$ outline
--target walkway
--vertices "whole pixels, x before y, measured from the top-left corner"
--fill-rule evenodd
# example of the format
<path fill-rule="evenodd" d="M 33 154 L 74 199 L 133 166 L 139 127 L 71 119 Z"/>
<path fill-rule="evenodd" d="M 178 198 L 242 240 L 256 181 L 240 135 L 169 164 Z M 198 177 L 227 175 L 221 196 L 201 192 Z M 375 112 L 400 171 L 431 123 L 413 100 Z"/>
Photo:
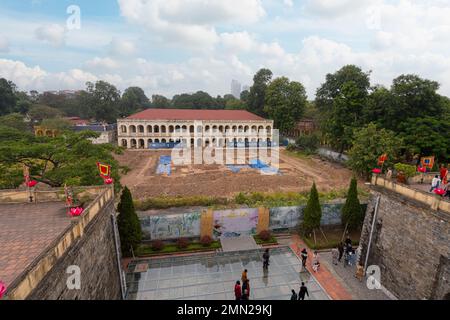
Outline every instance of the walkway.
<path fill-rule="evenodd" d="M 220 239 L 223 253 L 224 252 L 241 251 L 246 250 L 250 250 L 262 248 L 258 245 L 257 245 L 253 237 L 254 236 L 241 236 L 239 237 L 221 237 Z"/>
<path fill-rule="evenodd" d="M 336 278 L 328 269 L 322 262 L 319 272 L 315 272 L 312 270 L 311 263 L 313 259 L 313 252 L 307 248 L 308 253 L 307 266 L 308 271 L 312 274 L 333 300 L 352 300 L 353 298 L 351 294 Z M 292 235 L 292 242 L 290 246 L 293 251 L 299 256 L 302 249 L 307 247 L 298 235 Z"/>

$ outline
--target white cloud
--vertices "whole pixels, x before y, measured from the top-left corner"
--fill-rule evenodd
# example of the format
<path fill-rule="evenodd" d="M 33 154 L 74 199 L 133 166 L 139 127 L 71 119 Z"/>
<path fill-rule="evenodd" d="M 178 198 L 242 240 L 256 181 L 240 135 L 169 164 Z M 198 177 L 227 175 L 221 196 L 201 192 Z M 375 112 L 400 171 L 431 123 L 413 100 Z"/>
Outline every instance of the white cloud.
<path fill-rule="evenodd" d="M 84 88 L 87 81 L 94 81 L 98 79 L 96 76 L 87 72 L 77 69 L 68 70 L 67 72 L 51 73 L 47 72 L 38 66 L 29 67 L 20 61 L 17 61 L 5 59 L 0 59 L 0 77 L 2 77 L 12 81 L 18 86 L 20 90 L 47 90 L 70 89 L 80 89 Z"/>
<path fill-rule="evenodd" d="M 7 38 L 1 35 L 0 36 L 0 52 L 7 53 L 5 52 L 9 52 L 9 42 Z"/>
<path fill-rule="evenodd" d="M 119 63 L 116 61 L 108 57 L 103 58 L 95 57 L 95 58 L 86 62 L 85 65 L 87 68 L 99 70 L 105 70 L 116 69 L 119 67 Z"/>
<path fill-rule="evenodd" d="M 219 40 L 219 36 L 216 30 L 216 26 L 225 23 L 231 23 L 241 25 L 247 25 L 256 22 L 266 14 L 260 0 L 232 0 L 224 1 L 202 0 L 173 0 L 169 1 L 161 0 L 148 1 L 144 0 L 118 0 L 122 15 L 131 22 L 143 26 L 148 29 L 151 37 L 162 42 L 181 45 L 193 48 L 199 48 L 208 49 L 215 45 Z"/>
<path fill-rule="evenodd" d="M 48 43 L 54 46 L 62 46 L 65 42 L 66 31 L 65 30 L 61 25 L 57 24 L 47 24 L 49 25 L 45 25 L 38 27 L 35 31 L 35 35 L 37 39 Z"/>
<path fill-rule="evenodd" d="M 294 5 L 294 4 L 293 0 L 283 0 L 283 2 L 286 6 L 291 7 L 295 6 Z"/>
<path fill-rule="evenodd" d="M 136 52 L 136 48 L 134 43 L 131 41 L 126 40 L 117 38 L 118 37 L 114 37 L 111 41 L 110 45 L 110 50 L 111 54 L 115 55 L 119 55 L 123 56 L 132 55 Z"/>

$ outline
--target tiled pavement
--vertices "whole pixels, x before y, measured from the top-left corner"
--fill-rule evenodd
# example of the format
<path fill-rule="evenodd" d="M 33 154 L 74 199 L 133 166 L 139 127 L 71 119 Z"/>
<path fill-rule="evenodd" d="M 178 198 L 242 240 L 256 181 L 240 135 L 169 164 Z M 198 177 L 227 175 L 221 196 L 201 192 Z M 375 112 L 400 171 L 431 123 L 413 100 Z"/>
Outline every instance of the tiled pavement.
<path fill-rule="evenodd" d="M 352 300 L 352 295 L 338 280 L 328 269 L 322 262 L 318 272 L 315 272 L 312 270 L 311 263 L 313 259 L 313 251 L 307 249 L 308 253 L 307 268 L 325 290 L 330 297 L 334 300 Z M 292 235 L 291 249 L 299 256 L 302 249 L 307 247 L 298 235 Z M 321 259 L 319 253 L 319 262 Z"/>
<path fill-rule="evenodd" d="M 330 299 L 309 272 L 301 270 L 301 263 L 289 247 L 285 246 L 271 249 L 270 265 L 268 270 L 262 269 L 262 256 L 263 250 L 256 250 L 218 253 L 212 253 L 204 255 L 193 255 L 176 256 L 158 259 L 142 259 L 131 261 L 128 266 L 127 281 L 128 290 L 127 299 L 149 300 L 170 299 L 199 300 L 234 300 L 233 288 L 236 280 L 240 279 L 243 269 L 248 269 L 251 291 L 250 298 L 258 300 L 288 300 L 291 295 L 291 289 L 298 291 L 301 282 L 306 282 L 310 295 L 308 300 Z M 144 271 L 148 265 L 148 270 Z"/>
<path fill-rule="evenodd" d="M 49 202 L 51 203 L 15 204 L 0 204 L 0 280 L 4 282 L 7 286 L 40 254 L 45 250 L 47 246 L 65 230 L 70 225 L 71 221 L 66 215 L 63 202 Z"/>

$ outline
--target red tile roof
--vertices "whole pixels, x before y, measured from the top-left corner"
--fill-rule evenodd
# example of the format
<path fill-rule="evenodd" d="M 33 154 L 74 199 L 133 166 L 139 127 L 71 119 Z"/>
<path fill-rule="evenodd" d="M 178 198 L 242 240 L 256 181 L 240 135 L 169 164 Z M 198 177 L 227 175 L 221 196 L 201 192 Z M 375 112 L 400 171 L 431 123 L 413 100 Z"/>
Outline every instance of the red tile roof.
<path fill-rule="evenodd" d="M 148 120 L 237 120 L 235 121 L 244 120 L 264 120 L 266 119 L 244 110 L 204 110 L 182 109 L 148 109 L 127 117 L 127 119 Z"/>

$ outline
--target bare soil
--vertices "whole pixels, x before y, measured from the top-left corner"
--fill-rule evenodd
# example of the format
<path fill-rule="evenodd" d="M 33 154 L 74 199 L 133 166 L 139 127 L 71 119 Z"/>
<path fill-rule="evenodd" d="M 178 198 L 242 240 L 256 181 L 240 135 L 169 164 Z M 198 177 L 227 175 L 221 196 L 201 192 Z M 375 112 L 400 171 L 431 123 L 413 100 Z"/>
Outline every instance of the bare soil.
<path fill-rule="evenodd" d="M 135 199 L 140 199 L 158 196 L 193 196 L 197 195 L 210 196 L 230 197 L 239 192 L 297 192 L 308 191 L 315 180 L 319 192 L 325 192 L 347 188 L 352 175 L 351 171 L 338 164 L 332 163 L 313 156 L 302 158 L 289 155 L 285 150 L 280 150 L 280 158 L 279 163 L 280 175 L 263 175 L 256 169 L 243 169 L 238 173 L 234 173 L 224 165 L 214 164 L 210 165 L 198 164 L 176 166 L 172 164 L 172 174 L 168 176 L 155 174 L 160 155 L 171 155 L 171 150 L 126 150 L 124 154 L 115 156 L 121 164 L 130 168 L 129 172 L 121 178 L 121 183 L 129 187 Z"/>

